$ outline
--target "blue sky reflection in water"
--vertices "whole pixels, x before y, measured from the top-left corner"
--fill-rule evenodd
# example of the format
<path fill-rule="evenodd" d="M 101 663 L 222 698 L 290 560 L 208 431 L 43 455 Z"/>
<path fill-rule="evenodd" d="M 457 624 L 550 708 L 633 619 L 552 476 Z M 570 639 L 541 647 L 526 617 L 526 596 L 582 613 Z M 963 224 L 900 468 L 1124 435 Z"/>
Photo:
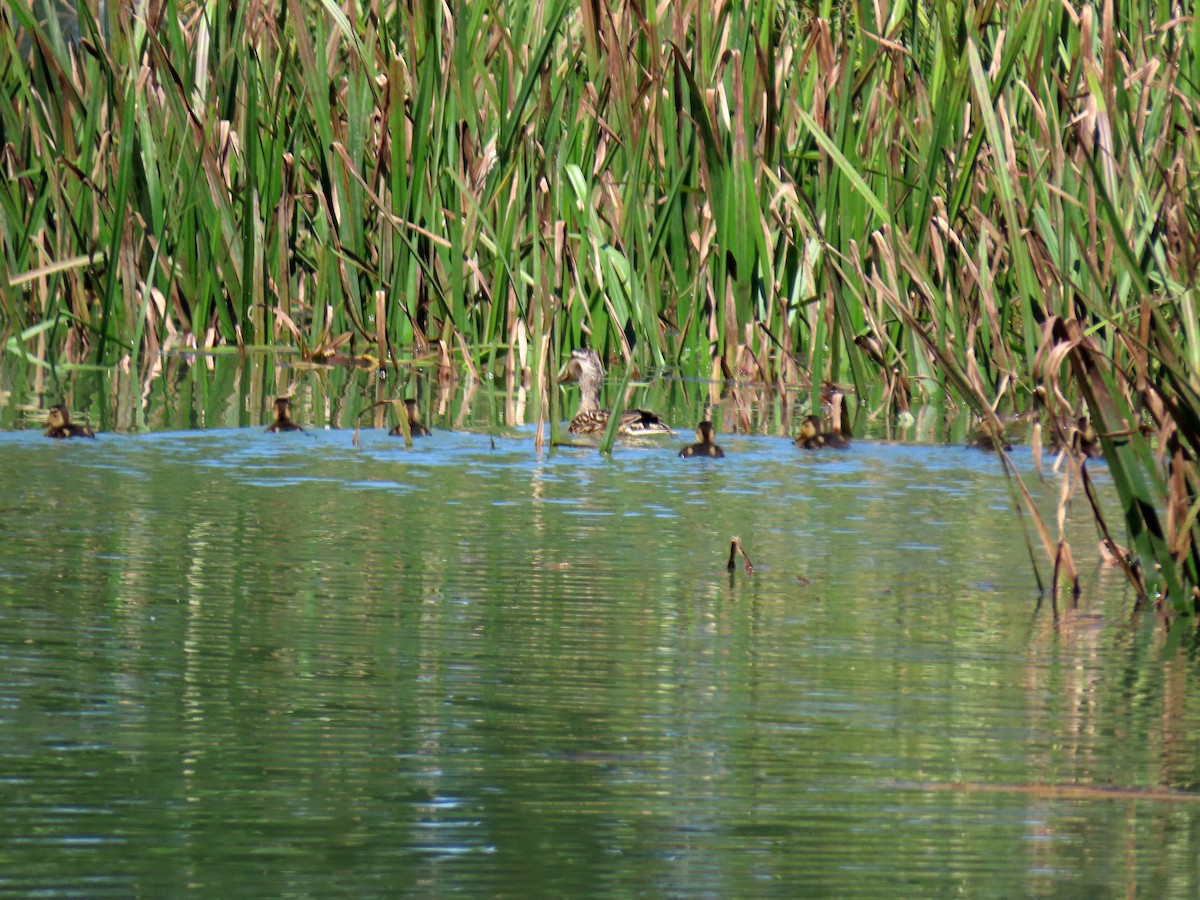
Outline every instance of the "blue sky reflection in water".
<path fill-rule="evenodd" d="M 358 449 L 343 430 L 280 436 L 239 429 L 50 442 L 31 432 L 0 435 L 0 477 L 6 486 L 0 529 L 0 890 L 109 896 L 234 892 L 238 894 L 574 896 L 1047 896 L 1125 893 L 1187 897 L 1200 891 L 1200 808 L 1186 794 L 1197 786 L 1199 718 L 1186 696 L 1194 655 L 1167 647 L 1152 617 L 1130 621 L 1131 597 L 1117 574 L 1098 569 L 1090 543 L 1076 543 L 1086 593 L 1056 629 L 1038 597 L 1010 497 L 996 459 L 962 449 L 859 442 L 849 453 L 803 454 L 782 438 L 721 436 L 725 461 L 679 461 L 683 437 L 621 447 L 609 461 L 584 448 L 534 455 L 530 430 L 509 438 L 436 431 L 409 451 L 379 430 L 363 431 Z M 751 576 L 724 568 L 731 536 L 740 536 L 757 569 Z M 1036 488 L 1052 510 L 1057 485 Z"/>

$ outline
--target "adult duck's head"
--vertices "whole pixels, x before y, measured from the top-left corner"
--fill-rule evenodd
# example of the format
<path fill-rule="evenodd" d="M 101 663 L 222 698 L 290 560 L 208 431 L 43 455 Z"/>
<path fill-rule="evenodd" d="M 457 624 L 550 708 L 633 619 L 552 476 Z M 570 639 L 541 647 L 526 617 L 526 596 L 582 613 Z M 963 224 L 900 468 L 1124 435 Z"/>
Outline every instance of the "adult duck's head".
<path fill-rule="evenodd" d="M 593 378 L 601 378 L 604 372 L 600 357 L 596 350 L 588 348 L 573 349 L 558 379 L 559 383 L 578 382 Z"/>
<path fill-rule="evenodd" d="M 575 382 L 579 384 L 581 395 L 581 409 L 591 408 L 597 403 L 604 372 L 598 353 L 592 348 L 573 350 L 558 380 L 561 383 Z"/>

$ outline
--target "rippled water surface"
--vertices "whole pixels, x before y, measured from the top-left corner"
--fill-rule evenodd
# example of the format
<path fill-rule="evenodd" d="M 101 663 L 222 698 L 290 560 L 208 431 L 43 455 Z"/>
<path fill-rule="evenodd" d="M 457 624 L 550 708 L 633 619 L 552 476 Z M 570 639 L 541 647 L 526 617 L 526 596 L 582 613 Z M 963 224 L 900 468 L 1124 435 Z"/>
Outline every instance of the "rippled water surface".
<path fill-rule="evenodd" d="M 779 437 L 724 436 L 725 461 L 678 461 L 679 438 L 620 448 L 612 460 L 572 447 L 536 455 L 530 428 L 495 437 L 441 429 L 409 451 L 381 431 L 324 431 L 278 436 L 242 428 L 49 442 L 34 432 L 0 434 L 0 888 L 29 895 L 134 896 L 212 895 L 735 896 L 1192 896 L 1200 892 L 1199 717 L 1186 698 L 1196 659 L 1171 643 L 1153 616 L 1134 618 L 1125 586 L 1078 547 L 1085 596 L 1057 625 L 1039 597 L 1008 488 L 995 459 L 960 449 L 860 441 L 848 453 L 803 454 Z M 755 564 L 753 575 L 724 565 L 735 534 Z M 1037 489 L 1052 509 L 1055 479 Z"/>

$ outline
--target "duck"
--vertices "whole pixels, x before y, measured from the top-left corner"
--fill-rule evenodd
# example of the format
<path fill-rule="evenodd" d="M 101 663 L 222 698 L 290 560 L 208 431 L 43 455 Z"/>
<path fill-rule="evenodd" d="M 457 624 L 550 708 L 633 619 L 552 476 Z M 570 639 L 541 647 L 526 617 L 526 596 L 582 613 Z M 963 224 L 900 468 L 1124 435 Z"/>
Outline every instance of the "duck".
<path fill-rule="evenodd" d="M 1097 433 L 1088 415 L 1081 415 L 1074 419 L 1064 418 L 1052 423 L 1050 446 L 1053 451 L 1060 452 L 1067 450 L 1074 451 L 1089 459 L 1097 459 L 1103 457 L 1103 450 Z"/>
<path fill-rule="evenodd" d="M 599 407 L 599 397 L 603 368 L 598 354 L 593 348 L 573 350 L 559 383 L 573 381 L 579 384 L 581 396 L 579 410 L 572 420 L 568 429 L 571 433 L 583 435 L 602 435 L 608 427 L 610 412 Z M 632 409 L 621 412 L 617 431 L 618 435 L 673 434 L 670 428 L 654 413 L 639 409 Z"/>
<path fill-rule="evenodd" d="M 304 430 L 290 418 L 290 399 L 286 397 L 278 397 L 275 401 L 276 418 L 272 424 L 265 430 L 269 433 L 302 431 Z"/>
<path fill-rule="evenodd" d="M 1098 435 L 1088 415 L 1082 415 L 1077 419 L 1074 437 L 1074 443 L 1078 450 L 1086 457 L 1090 459 L 1097 459 L 1103 457 L 1103 449 Z"/>
<path fill-rule="evenodd" d="M 802 422 L 800 432 L 794 444 L 801 449 L 812 450 L 829 448 L 838 449 L 844 449 L 850 447 L 850 441 L 838 431 L 821 432 L 821 419 L 815 415 L 809 415 Z"/>
<path fill-rule="evenodd" d="M 413 399 L 405 399 L 404 404 L 405 412 L 407 417 L 409 434 L 413 437 L 430 436 L 430 431 L 424 424 L 419 421 L 419 412 L 417 402 Z M 388 436 L 396 436 L 403 437 L 404 433 L 402 426 L 397 425 L 388 432 Z"/>
<path fill-rule="evenodd" d="M 47 437 L 57 439 L 64 439 L 76 437 L 95 438 L 93 430 L 87 425 L 76 424 L 71 422 L 69 412 L 66 406 L 60 404 L 50 408 L 48 412 L 47 427 L 43 434 Z"/>
<path fill-rule="evenodd" d="M 724 452 L 715 442 L 715 429 L 711 421 L 706 420 L 699 423 L 695 433 L 697 442 L 682 449 L 679 454 L 679 458 L 721 458 L 725 456 Z"/>
<path fill-rule="evenodd" d="M 1056 415 L 1052 409 L 1048 391 L 1045 386 L 1040 384 L 1034 389 L 1033 402 L 1028 416 L 1038 420 L 1043 411 L 1049 416 L 1049 447 L 1054 452 L 1074 451 L 1090 460 L 1103 457 L 1103 449 L 1097 433 L 1088 415 L 1082 412 L 1076 416 L 1073 411 Z"/>
<path fill-rule="evenodd" d="M 1012 451 L 1012 447 L 1003 434 L 1003 427 L 998 428 L 988 421 L 983 421 L 967 443 L 968 448 L 989 452 L 994 452 L 998 449 L 1002 449 L 1006 452 Z"/>

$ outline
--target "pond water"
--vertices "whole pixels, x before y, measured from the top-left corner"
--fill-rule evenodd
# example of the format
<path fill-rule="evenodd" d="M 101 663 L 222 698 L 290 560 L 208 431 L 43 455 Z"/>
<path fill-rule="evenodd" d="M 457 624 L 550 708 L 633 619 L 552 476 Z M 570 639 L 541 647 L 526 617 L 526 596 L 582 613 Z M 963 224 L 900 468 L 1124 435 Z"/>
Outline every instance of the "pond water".
<path fill-rule="evenodd" d="M 806 455 L 776 434 L 722 435 L 726 460 L 677 460 L 683 437 L 620 446 L 611 459 L 574 446 L 535 453 L 532 426 L 504 424 L 478 402 L 475 417 L 429 416 L 436 432 L 409 449 L 380 430 L 264 435 L 259 402 L 245 426 L 103 435 L 95 441 L 47 441 L 35 431 L 0 433 L 0 890 L 28 895 L 583 896 L 1193 896 L 1200 892 L 1200 717 L 1186 699 L 1196 653 L 1170 640 L 1153 614 L 1136 617 L 1121 577 L 1092 563 L 1091 538 L 1078 544 L 1085 594 L 1057 623 L 1038 593 L 1007 484 L 995 458 L 956 447 L 862 440 L 848 451 Z M 1025 449 L 1013 455 L 1050 509 L 1057 478 L 1039 486 Z M 731 537 L 737 535 L 755 567 L 726 570 Z"/>

